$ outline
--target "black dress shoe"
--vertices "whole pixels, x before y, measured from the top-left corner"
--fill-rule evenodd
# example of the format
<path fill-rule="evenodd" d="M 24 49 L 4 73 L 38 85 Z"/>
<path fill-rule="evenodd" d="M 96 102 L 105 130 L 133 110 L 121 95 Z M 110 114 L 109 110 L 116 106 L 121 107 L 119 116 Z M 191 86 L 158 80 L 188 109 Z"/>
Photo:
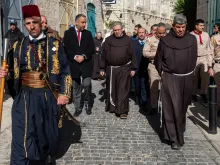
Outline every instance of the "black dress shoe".
<path fill-rule="evenodd" d="M 86 114 L 89 115 L 93 114 L 92 113 L 92 110 L 90 106 L 89 108 L 89 105 L 85 105 Z"/>
<path fill-rule="evenodd" d="M 171 145 L 171 148 L 174 150 L 180 150 L 181 148 L 181 147 L 177 142 L 173 142 Z"/>
<path fill-rule="evenodd" d="M 92 113 L 91 108 L 90 108 L 86 110 L 86 114 L 89 115 L 93 114 Z"/>
<path fill-rule="evenodd" d="M 202 102 L 204 103 L 208 103 L 208 100 L 206 95 L 205 94 L 201 94 Z"/>
<path fill-rule="evenodd" d="M 135 105 L 139 105 L 140 103 L 139 99 L 140 101 L 140 99 L 137 95 L 135 98 Z"/>
<path fill-rule="evenodd" d="M 78 117 L 82 112 L 82 110 L 76 110 L 73 116 L 76 117 Z"/>
<path fill-rule="evenodd" d="M 56 165 L 56 158 L 48 155 L 48 156 L 47 160 L 46 165 Z"/>

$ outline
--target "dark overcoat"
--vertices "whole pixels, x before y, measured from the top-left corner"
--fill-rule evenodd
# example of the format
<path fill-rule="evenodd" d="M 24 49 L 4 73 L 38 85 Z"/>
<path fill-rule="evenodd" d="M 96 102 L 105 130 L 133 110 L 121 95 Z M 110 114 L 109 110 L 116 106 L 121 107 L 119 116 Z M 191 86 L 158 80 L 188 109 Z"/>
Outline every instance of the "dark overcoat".
<path fill-rule="evenodd" d="M 86 30 L 84 30 L 82 31 L 81 40 L 80 44 L 79 44 L 75 27 L 71 27 L 69 30 L 65 31 L 64 38 L 64 45 L 66 53 L 68 58 L 71 74 L 72 78 L 78 78 L 81 76 L 84 78 L 93 76 L 92 75 L 92 56 L 94 53 L 94 43 L 92 35 L 90 31 Z M 85 60 L 81 63 L 78 63 L 78 62 L 74 60 L 74 57 L 77 55 L 83 55 L 85 56 Z"/>

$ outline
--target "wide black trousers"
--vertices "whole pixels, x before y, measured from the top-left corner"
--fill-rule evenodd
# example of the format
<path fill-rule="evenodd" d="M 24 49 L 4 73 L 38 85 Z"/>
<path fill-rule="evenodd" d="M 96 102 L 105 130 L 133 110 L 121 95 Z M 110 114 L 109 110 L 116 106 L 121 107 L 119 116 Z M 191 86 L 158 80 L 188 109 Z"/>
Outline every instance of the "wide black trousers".
<path fill-rule="evenodd" d="M 45 160 L 48 155 L 55 156 L 59 145 L 58 142 L 58 127 L 59 113 L 58 109 L 57 102 L 52 95 L 48 88 L 44 88 L 36 89 L 22 86 L 20 93 L 15 97 L 12 109 L 12 139 L 11 160 L 10 165 L 29 165 L 31 161 L 39 160 Z"/>
<path fill-rule="evenodd" d="M 163 114 L 163 118 L 164 138 L 172 142 L 177 142 L 181 145 L 185 144 L 184 143 L 184 135 L 186 124 L 186 114 L 188 106 L 189 105 L 191 101 L 191 97 L 193 90 L 194 75 L 193 73 L 189 75 L 185 76 L 178 76 L 171 74 L 167 73 L 163 73 L 162 76 L 162 87 L 161 92 L 162 96 Z"/>

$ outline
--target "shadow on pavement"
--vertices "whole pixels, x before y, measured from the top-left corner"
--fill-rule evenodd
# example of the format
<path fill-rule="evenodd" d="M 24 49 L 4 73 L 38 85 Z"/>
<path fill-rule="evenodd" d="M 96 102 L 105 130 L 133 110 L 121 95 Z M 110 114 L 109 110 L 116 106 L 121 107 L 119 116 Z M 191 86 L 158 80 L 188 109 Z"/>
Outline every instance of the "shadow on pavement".
<path fill-rule="evenodd" d="M 8 94 L 6 93 L 5 92 L 3 102 L 9 99 L 10 98 L 12 97 Z"/>
<path fill-rule="evenodd" d="M 194 124 L 198 125 L 207 132 L 208 132 L 208 126 L 207 126 L 194 116 L 188 116 L 188 120 L 189 118 Z"/>
<path fill-rule="evenodd" d="M 93 93 L 91 93 L 91 98 L 90 102 L 91 108 L 93 108 L 95 97 L 96 99 L 96 95 Z M 81 95 L 82 99 L 81 97 L 81 104 L 80 102 L 82 109 L 84 106 L 85 101 L 84 103 L 85 93 L 82 93 L 82 97 Z"/>
<path fill-rule="evenodd" d="M 103 102 L 106 100 L 106 89 L 104 89 L 106 88 L 102 89 L 99 91 L 99 95 L 101 95 L 101 98 L 99 99 L 102 103 Z"/>
<path fill-rule="evenodd" d="M 166 143 L 167 145 L 167 143 L 168 142 L 164 141 L 163 136 L 163 129 L 159 126 L 161 125 L 160 122 L 160 116 L 161 114 L 149 115 L 145 108 L 141 107 L 140 108 L 139 113 L 140 113 L 145 116 L 148 121 L 149 124 L 157 135 L 158 135 L 162 143 Z"/>
<path fill-rule="evenodd" d="M 82 134 L 82 132 L 81 127 L 72 122 L 71 120 L 65 119 L 63 122 L 63 126 L 60 130 L 60 140 L 59 153 L 57 155 L 57 159 L 58 159 L 64 156 L 68 150 L 71 145 L 71 144 L 78 143 L 83 143 L 80 141 Z"/>
<path fill-rule="evenodd" d="M 208 132 L 209 114 L 209 109 L 200 104 L 200 103 L 197 102 L 195 103 L 194 104 L 195 107 L 191 107 L 189 108 L 190 112 L 194 115 L 193 116 L 189 116 L 188 118 L 195 123 L 201 127 L 207 132 Z M 218 116 L 217 118 L 217 127 L 219 127 L 220 129 L 220 119 Z M 206 123 L 208 124 L 203 124 Z"/>

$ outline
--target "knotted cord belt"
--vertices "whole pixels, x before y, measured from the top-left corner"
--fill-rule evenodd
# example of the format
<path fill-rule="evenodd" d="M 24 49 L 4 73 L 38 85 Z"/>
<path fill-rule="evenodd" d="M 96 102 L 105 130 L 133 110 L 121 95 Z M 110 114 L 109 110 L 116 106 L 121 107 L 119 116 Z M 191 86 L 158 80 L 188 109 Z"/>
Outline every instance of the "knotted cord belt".
<path fill-rule="evenodd" d="M 21 78 L 22 80 L 22 85 L 27 86 L 33 88 L 43 88 L 47 86 L 45 80 L 41 80 L 40 78 L 41 72 L 31 71 L 23 73 Z"/>

